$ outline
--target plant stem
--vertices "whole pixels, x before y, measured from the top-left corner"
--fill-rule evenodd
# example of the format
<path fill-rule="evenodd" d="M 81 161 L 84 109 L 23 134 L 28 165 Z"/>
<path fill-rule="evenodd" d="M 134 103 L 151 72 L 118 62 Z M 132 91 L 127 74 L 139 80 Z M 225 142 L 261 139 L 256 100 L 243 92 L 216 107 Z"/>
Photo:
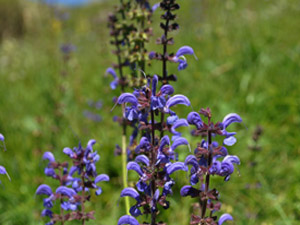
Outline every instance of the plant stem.
<path fill-rule="evenodd" d="M 154 116 L 154 112 L 155 111 L 151 110 L 151 118 L 152 136 L 152 143 L 151 160 L 151 166 L 153 171 L 153 175 L 155 172 L 155 163 L 156 159 L 155 144 L 155 127 Z M 155 181 L 155 176 L 152 175 L 151 184 L 151 193 L 152 197 L 154 197 L 155 189 L 156 188 Z M 156 212 L 152 212 L 151 210 L 151 225 L 156 225 Z"/>
<path fill-rule="evenodd" d="M 85 183 L 84 178 L 85 172 L 83 171 L 83 167 L 82 170 L 81 177 L 82 187 L 81 206 L 81 212 L 82 216 L 84 216 L 85 206 L 84 208 L 85 196 Z M 85 219 L 82 219 L 82 225 L 85 225 Z"/>
<path fill-rule="evenodd" d="M 60 207 L 60 214 L 62 215 L 60 215 L 62 219 L 61 221 L 61 225 L 64 225 L 64 212 L 62 207 Z M 60 186 L 63 186 L 63 170 L 60 166 Z M 62 205 L 63 201 L 62 197 L 60 197 L 60 198 L 60 202 Z"/>
<path fill-rule="evenodd" d="M 212 152 L 213 154 L 212 148 L 212 144 L 211 146 L 212 140 L 212 135 L 210 130 L 209 129 L 211 128 L 208 128 L 208 133 L 207 131 L 208 139 L 208 148 L 209 152 L 208 157 L 208 165 L 207 169 L 208 169 L 205 181 L 205 192 L 206 196 L 209 190 L 209 188 L 210 178 L 209 169 L 212 163 Z M 202 219 L 205 218 L 206 211 L 207 205 L 207 200 L 208 202 L 207 195 L 205 199 L 202 203 L 203 203 L 202 206 L 201 217 Z M 210 124 L 210 117 L 208 120 L 208 124 Z"/>
<path fill-rule="evenodd" d="M 123 133 L 122 138 L 122 170 L 123 184 L 123 188 L 124 188 L 128 187 L 127 178 L 127 166 L 126 168 L 127 162 L 126 145 L 126 134 Z M 129 201 L 129 197 L 125 197 L 125 204 L 126 214 L 129 215 L 129 210 L 130 206 Z"/>

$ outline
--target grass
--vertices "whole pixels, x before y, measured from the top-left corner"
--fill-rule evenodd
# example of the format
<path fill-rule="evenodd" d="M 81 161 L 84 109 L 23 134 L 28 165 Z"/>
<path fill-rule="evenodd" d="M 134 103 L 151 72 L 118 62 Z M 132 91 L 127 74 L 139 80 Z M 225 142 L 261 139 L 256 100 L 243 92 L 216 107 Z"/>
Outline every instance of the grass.
<path fill-rule="evenodd" d="M 221 193 L 222 211 L 231 213 L 236 221 L 230 224 L 265 225 L 298 224 L 300 219 L 300 171 L 300 138 L 299 77 L 300 45 L 299 36 L 300 8 L 297 0 L 279 1 L 190 0 L 181 2 L 181 9 L 177 15 L 181 30 L 174 34 L 176 44 L 169 49 L 176 51 L 181 45 L 189 45 L 193 47 L 199 60 L 188 57 L 189 66 L 185 71 L 177 72 L 176 65 L 169 66 L 170 72 L 177 73 L 179 81 L 174 85 L 176 92 L 184 94 L 192 101 L 192 110 L 198 110 L 202 107 L 211 107 L 215 120 L 221 120 L 227 113 L 236 112 L 242 116 L 244 124 L 238 127 L 237 144 L 229 149 L 229 153 L 239 155 L 241 159 L 240 174 L 235 173 L 227 184 L 217 177 L 213 183 Z M 113 157 L 114 145 L 121 142 L 119 127 L 112 122 L 112 115 L 120 115 L 120 110 L 116 109 L 111 113 L 112 97 L 118 95 L 118 91 L 111 91 L 109 87 L 110 80 L 104 77 L 104 71 L 115 59 L 108 44 L 109 40 L 106 20 L 108 13 L 113 8 L 113 3 L 107 2 L 70 10 L 71 19 L 63 24 L 55 19 L 50 9 L 45 6 L 30 2 L 22 2 L 26 32 L 22 38 L 4 38 L 0 46 L 0 132 L 6 136 L 7 152 L 1 152 L 0 165 L 4 165 L 12 178 L 11 183 L 2 175 L 0 193 L 0 225 L 44 224 L 39 215 L 42 208 L 42 198 L 33 196 L 39 184 L 45 182 L 52 182 L 42 174 L 45 163 L 40 159 L 44 151 L 53 151 L 56 157 L 62 160 L 68 159 L 62 153 L 62 148 L 77 146 L 79 138 L 85 145 L 89 139 L 94 138 L 98 141 L 97 148 L 100 153 L 99 172 L 108 173 L 111 177 L 111 182 L 103 185 L 103 194 L 93 200 L 89 208 L 96 207 L 96 220 L 87 224 L 115 224 L 120 216 L 124 214 L 123 201 L 118 198 L 121 190 L 120 157 Z M 178 197 L 179 188 L 188 181 L 185 174 L 174 175 L 178 185 L 174 189 L 174 196 L 171 200 L 171 207 L 161 218 L 168 218 L 168 224 L 177 225 L 188 224 L 191 207 L 189 199 Z M 87 103 L 89 99 L 97 100 L 102 99 L 104 106 L 99 112 L 103 118 L 102 122 L 96 123 L 84 118 L 83 111 L 89 109 Z M 261 152 L 252 152 L 248 149 L 253 131 L 259 123 L 264 130 L 260 143 L 262 148 Z M 59 45 L 65 42 L 70 42 L 78 46 L 67 65 L 63 65 Z M 152 67 L 148 69 L 155 73 L 160 73 L 161 69 L 159 62 L 153 62 Z M 186 116 L 191 108 L 179 107 L 178 111 L 182 117 Z M 182 158 L 189 153 L 183 148 L 179 150 Z M 154 37 L 159 36 L 161 31 L 155 27 Z M 252 159 L 258 163 L 254 168 L 249 165 Z M 66 70 L 68 75 L 61 77 L 61 70 Z M 154 24 L 158 24 L 158 15 L 154 19 Z M 151 49 L 158 49 L 156 45 L 151 44 Z M 195 144 L 196 139 L 188 138 Z M 256 187 L 256 183 L 262 184 Z"/>

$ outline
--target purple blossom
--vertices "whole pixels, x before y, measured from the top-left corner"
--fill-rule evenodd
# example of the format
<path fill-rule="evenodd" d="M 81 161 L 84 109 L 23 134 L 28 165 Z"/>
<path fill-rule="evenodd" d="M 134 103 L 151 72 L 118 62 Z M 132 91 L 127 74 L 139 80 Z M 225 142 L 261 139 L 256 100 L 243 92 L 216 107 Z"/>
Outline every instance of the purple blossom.
<path fill-rule="evenodd" d="M 184 46 L 180 48 L 179 48 L 172 60 L 173 62 L 178 63 L 178 69 L 179 71 L 185 69 L 187 66 L 188 65 L 187 62 L 186 57 L 185 59 L 184 55 L 195 55 L 193 56 L 197 59 L 196 55 L 195 54 L 193 49 L 189 46 Z"/>
<path fill-rule="evenodd" d="M 117 88 L 119 81 L 119 80 L 115 71 L 113 68 L 109 67 L 106 71 L 106 74 L 110 74 L 114 79 L 110 84 L 111 89 L 113 90 Z"/>
<path fill-rule="evenodd" d="M 126 224 L 133 225 L 139 225 L 139 222 L 133 217 L 129 215 L 125 215 L 121 217 L 118 222 L 118 225 L 122 225 Z"/>
<path fill-rule="evenodd" d="M 51 196 L 53 192 L 52 191 L 52 190 L 49 186 L 45 184 L 41 184 L 37 189 L 36 191 L 36 195 L 44 195 Z"/>
<path fill-rule="evenodd" d="M 218 225 L 222 225 L 225 221 L 229 220 L 233 220 L 233 218 L 230 214 L 226 213 L 224 214 L 219 218 Z"/>
<path fill-rule="evenodd" d="M 186 96 L 178 94 L 179 95 L 175 95 L 168 99 L 167 103 L 166 101 L 166 106 L 165 110 L 168 114 L 170 112 L 169 108 L 176 105 L 181 104 L 188 106 L 190 106 L 190 102 L 188 98 Z"/>
<path fill-rule="evenodd" d="M 49 160 L 49 162 L 55 162 L 55 158 L 53 154 L 54 153 L 49 152 L 45 152 L 42 158 L 44 160 Z"/>

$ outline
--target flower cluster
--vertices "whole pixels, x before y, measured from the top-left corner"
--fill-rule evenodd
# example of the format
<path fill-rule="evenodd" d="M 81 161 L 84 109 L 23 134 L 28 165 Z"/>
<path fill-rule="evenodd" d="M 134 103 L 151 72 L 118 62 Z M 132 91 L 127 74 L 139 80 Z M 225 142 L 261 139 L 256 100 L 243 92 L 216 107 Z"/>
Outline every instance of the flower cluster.
<path fill-rule="evenodd" d="M 155 121 L 155 115 L 163 114 L 171 118 L 178 118 L 174 111 L 170 110 L 175 106 L 181 104 L 189 106 L 190 102 L 188 98 L 182 95 L 176 95 L 172 96 L 174 92 L 174 88 L 168 84 L 163 85 L 157 92 L 158 80 L 158 76 L 154 75 L 151 81 L 147 81 L 148 85 L 136 90 L 132 93 L 124 93 L 119 96 L 117 103 L 125 105 L 125 108 L 123 117 L 137 125 L 142 134 L 139 143 L 135 149 L 136 156 L 134 161 L 127 162 L 127 171 L 134 170 L 139 175 L 139 179 L 136 184 L 136 188 L 130 187 L 124 188 L 121 193 L 121 197 L 132 197 L 137 201 L 129 210 L 131 216 L 125 216 L 121 217 L 118 224 L 139 224 L 135 218 L 143 214 L 151 214 L 151 224 L 156 224 L 156 218 L 159 206 L 165 209 L 169 209 L 169 202 L 167 198 L 172 192 L 172 187 L 176 182 L 169 176 L 177 170 L 183 170 L 187 171 L 188 167 L 181 162 L 173 162 L 177 160 L 176 148 L 182 145 L 188 145 L 188 141 L 184 138 L 178 136 L 171 141 L 168 135 L 159 138 L 155 135 L 155 131 L 172 131 L 177 133 L 175 129 L 178 127 L 163 121 L 159 122 Z"/>
<path fill-rule="evenodd" d="M 42 159 L 50 161 L 44 171 L 45 175 L 53 178 L 59 181 L 59 187 L 56 188 L 55 193 L 47 184 L 42 184 L 37 188 L 36 193 L 38 195 L 46 195 L 47 197 L 42 201 L 45 208 L 42 212 L 41 216 L 46 216 L 50 218 L 50 222 L 46 225 L 52 225 L 59 221 L 63 224 L 64 221 L 77 220 L 81 220 L 83 224 L 87 219 L 94 219 L 94 211 L 85 212 L 84 203 L 89 200 L 91 196 L 90 189 L 96 189 L 96 195 L 100 195 L 102 193 L 102 189 L 98 185 L 99 182 L 104 181 L 109 181 L 109 177 L 105 174 L 98 175 L 96 169 L 96 163 L 100 158 L 97 151 L 93 151 L 93 145 L 97 142 L 94 140 L 90 140 L 85 148 L 82 148 L 81 144 L 73 149 L 69 148 L 64 148 L 63 152 L 72 159 L 73 164 L 70 168 L 67 162 L 60 163 L 56 161 L 54 155 L 50 152 L 45 152 Z M 53 207 L 57 199 L 60 203 L 60 214 L 54 214 Z"/>
<path fill-rule="evenodd" d="M 196 112 L 189 113 L 187 120 L 189 124 L 197 127 L 192 132 L 192 136 L 199 136 L 208 138 L 202 140 L 194 151 L 194 155 L 187 156 L 184 163 L 187 166 L 191 166 L 190 173 L 190 185 L 185 185 L 181 190 L 181 195 L 185 197 L 188 196 L 199 199 L 201 215 L 192 215 L 191 220 L 191 224 L 209 224 L 216 225 L 217 217 L 212 214 L 220 209 L 221 205 L 218 201 L 219 193 L 216 189 L 211 189 L 209 186 L 211 176 L 217 175 L 223 177 L 225 181 L 229 180 L 231 175 L 234 171 L 235 165 L 239 165 L 240 161 L 238 157 L 234 155 L 229 155 L 226 147 L 220 145 L 211 139 L 217 135 L 225 136 L 223 144 L 230 146 L 236 142 L 236 139 L 234 138 L 235 132 L 228 132 L 226 129 L 229 125 L 236 122 L 240 123 L 242 120 L 240 116 L 234 113 L 229 114 L 224 118 L 222 122 L 218 122 L 214 124 L 211 120 L 212 115 L 210 109 L 201 109 L 199 114 Z M 225 214 L 220 217 L 218 224 L 222 224 L 225 220 L 232 220 L 232 218 L 229 214 Z M 208 122 L 204 123 L 200 115 L 201 114 L 207 118 Z M 200 189 L 193 187 L 195 185 L 199 183 L 200 181 Z M 207 209 L 211 211 L 210 212 L 207 217 L 206 213 Z"/>

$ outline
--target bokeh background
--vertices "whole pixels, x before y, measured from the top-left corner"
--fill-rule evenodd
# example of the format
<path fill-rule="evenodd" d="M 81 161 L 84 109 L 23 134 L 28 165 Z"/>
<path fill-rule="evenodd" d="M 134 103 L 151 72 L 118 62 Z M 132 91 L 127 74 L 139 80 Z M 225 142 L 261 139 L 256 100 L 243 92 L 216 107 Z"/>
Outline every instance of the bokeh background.
<path fill-rule="evenodd" d="M 120 115 L 120 108 L 110 111 L 113 106 L 112 99 L 118 92 L 109 89 L 110 78 L 104 78 L 105 69 L 117 60 L 111 53 L 112 48 L 109 44 L 109 32 L 106 24 L 108 14 L 119 1 L 94 1 L 88 4 L 58 7 L 36 1 L 0 0 L 0 132 L 5 135 L 7 152 L 1 151 L 0 164 L 5 166 L 11 177 L 11 183 L 5 176 L 1 176 L 0 193 L 0 225 L 36 225 L 46 223 L 40 216 L 42 208 L 42 198 L 34 193 L 40 183 L 56 184 L 49 178 L 44 176 L 43 171 L 47 163 L 40 160 L 44 151 L 52 151 L 59 160 L 68 160 L 62 153 L 62 148 L 76 146 L 80 140 L 85 145 L 91 137 L 98 141 L 96 147 L 101 156 L 97 171 L 111 175 L 111 182 L 102 184 L 103 194 L 98 197 L 94 196 L 88 208 L 96 210 L 96 219 L 86 224 L 113 225 L 124 212 L 123 200 L 118 197 L 121 190 L 121 158 L 114 155 L 115 144 L 121 144 L 121 130 L 112 120 L 112 115 Z M 298 0 L 178 0 L 181 6 L 178 15 L 179 31 L 174 33 L 175 43 L 170 49 L 175 52 L 181 45 L 191 45 L 199 59 L 188 57 L 189 66 L 186 70 L 178 72 L 175 64 L 168 67 L 178 76 L 178 82 L 174 84 L 176 92 L 186 95 L 191 101 L 193 110 L 198 110 L 202 107 L 211 107 L 215 119 L 222 120 L 223 116 L 233 111 L 242 116 L 244 123 L 240 126 L 236 126 L 238 143 L 229 149 L 230 153 L 240 156 L 242 163 L 229 182 L 225 183 L 219 178 L 214 179 L 213 186 L 218 187 L 223 205 L 221 211 L 231 213 L 235 221 L 227 224 L 264 225 L 300 225 L 300 111 L 300 5 Z M 192 200 L 178 196 L 179 188 L 188 182 L 187 175 L 178 173 L 173 176 L 177 183 L 175 187 L 170 209 L 163 213 L 162 218 L 167 218 L 168 224 L 175 225 L 189 224 Z M 158 10 L 153 20 L 154 34 L 148 49 L 159 49 L 152 43 L 160 35 Z M 260 150 L 256 151 L 251 150 L 253 133 L 259 125 L 264 131 L 258 143 Z M 60 49 L 62 44 L 72 44 L 77 49 L 66 59 Z M 161 73 L 160 62 L 154 62 L 147 70 L 152 73 Z M 178 107 L 179 115 L 185 117 L 192 108 Z M 89 105 L 100 100 L 104 106 L 96 109 Z M 96 122 L 86 118 L 87 113 L 95 118 L 102 117 L 102 121 Z M 187 149 L 183 148 L 179 152 L 182 158 L 188 154 Z M 129 181 L 136 179 L 135 175 L 130 175 Z M 197 141 L 189 138 L 192 144 Z"/>

